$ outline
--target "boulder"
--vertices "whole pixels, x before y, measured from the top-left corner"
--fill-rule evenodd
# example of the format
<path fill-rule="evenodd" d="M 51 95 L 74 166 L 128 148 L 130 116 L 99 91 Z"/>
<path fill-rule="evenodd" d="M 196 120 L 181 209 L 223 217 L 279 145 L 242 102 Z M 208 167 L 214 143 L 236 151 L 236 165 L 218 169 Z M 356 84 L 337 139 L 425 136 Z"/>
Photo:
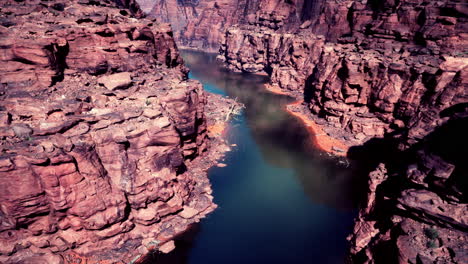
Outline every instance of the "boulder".
<path fill-rule="evenodd" d="M 108 90 L 123 89 L 128 88 L 132 83 L 131 74 L 128 72 L 120 72 L 122 73 L 118 73 L 100 77 L 98 80 L 98 83 L 105 86 Z"/>

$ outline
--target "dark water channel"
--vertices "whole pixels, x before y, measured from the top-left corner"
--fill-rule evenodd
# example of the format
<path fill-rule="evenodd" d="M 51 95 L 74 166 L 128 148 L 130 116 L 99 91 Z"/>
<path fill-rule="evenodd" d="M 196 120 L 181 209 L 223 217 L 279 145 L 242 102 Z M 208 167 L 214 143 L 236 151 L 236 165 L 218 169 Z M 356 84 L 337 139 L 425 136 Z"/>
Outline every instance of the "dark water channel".
<path fill-rule="evenodd" d="M 191 69 L 190 77 L 199 80 L 207 91 L 235 98 L 247 106 L 242 114 L 232 121 L 228 134 L 229 142 L 237 145 L 226 157 L 227 167 L 210 169 L 209 174 L 213 186 L 215 201 L 219 207 L 183 238 L 177 241 L 177 248 L 173 253 L 159 258 L 155 263 L 186 263 L 193 264 L 256 263 L 260 264 L 289 263 L 343 263 L 347 248 L 346 237 L 352 229 L 353 219 L 356 215 L 356 188 L 355 173 L 346 163 L 313 148 L 304 125 L 283 110 L 284 105 L 294 100 L 285 96 L 273 94 L 264 89 L 263 84 L 267 81 L 266 77 L 226 72 L 215 59 L 215 55 L 189 51 L 184 51 L 183 55 L 187 66 Z"/>

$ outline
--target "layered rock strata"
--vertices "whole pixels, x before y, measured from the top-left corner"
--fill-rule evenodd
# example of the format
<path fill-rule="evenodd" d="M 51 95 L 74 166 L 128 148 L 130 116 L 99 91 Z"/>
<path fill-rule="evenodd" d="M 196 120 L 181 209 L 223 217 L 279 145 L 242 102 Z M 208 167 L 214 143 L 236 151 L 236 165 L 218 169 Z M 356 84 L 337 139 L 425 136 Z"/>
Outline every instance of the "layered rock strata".
<path fill-rule="evenodd" d="M 324 1 L 317 19 L 301 25 L 297 31 L 282 32 L 274 28 L 251 24 L 234 26 L 227 30 L 219 57 L 230 70 L 266 74 L 271 77 L 271 89 L 288 93 L 303 101 L 304 108 L 292 110 L 310 113 L 311 118 L 323 126 L 326 133 L 341 140 L 351 146 L 347 154 L 351 159 L 362 160 L 370 172 L 368 197 L 357 218 L 354 232 L 349 238 L 352 244 L 350 262 L 355 263 L 466 263 L 467 219 L 466 180 L 467 170 L 462 157 L 466 157 L 466 134 L 468 107 L 467 8 L 462 1 L 348 1 Z"/>
<path fill-rule="evenodd" d="M 227 30 L 220 57 L 230 70 L 270 74 L 272 85 L 295 94 L 302 98 L 313 113 L 319 115 L 336 126 L 353 133 L 357 142 L 373 137 L 395 132 L 411 127 L 412 132 L 405 131 L 411 144 L 422 138 L 437 125 L 439 112 L 453 105 L 467 101 L 466 92 L 467 59 L 466 54 L 466 13 L 462 13 L 464 5 L 456 2 L 433 3 L 429 5 L 407 1 L 392 5 L 387 3 L 375 8 L 371 2 L 366 5 L 358 1 L 344 1 L 339 4 L 327 1 L 322 8 L 322 12 L 316 22 L 296 33 L 280 33 L 274 30 L 256 26 L 233 27 Z M 348 17 L 346 21 L 331 20 L 330 15 L 336 11 L 335 18 Z"/>
<path fill-rule="evenodd" d="M 139 14 L 134 1 L 83 1 L 79 0 L 35 1 L 12 1 L 2 1 L 0 25 L 0 139 L 0 263 L 102 263 L 106 261 L 129 263 L 155 249 L 170 250 L 170 240 L 217 207 L 212 203 L 211 188 L 205 172 L 212 160 L 198 158 L 207 148 L 207 123 L 204 113 L 206 97 L 199 82 L 186 79 L 187 71 L 175 45 L 169 25 L 155 23 L 151 20 L 134 18 L 131 13 Z M 220 153 L 210 147 L 210 158 L 220 157 Z M 117 5 L 131 9 L 118 9 Z"/>
<path fill-rule="evenodd" d="M 210 1 L 186 0 L 182 1 L 170 0 L 138 0 L 139 3 L 146 8 L 148 15 L 161 21 L 171 23 L 175 32 L 175 36 L 178 43 L 184 47 L 216 52 L 218 51 L 220 43 L 224 41 L 224 31 L 231 26 L 239 24 L 247 24 L 267 27 L 272 29 L 293 31 L 306 21 L 310 21 L 311 16 L 317 13 L 321 1 L 309 0 L 290 1 L 274 0 L 232 0 Z"/>
<path fill-rule="evenodd" d="M 467 131 L 468 111 L 466 107 L 452 112 L 449 121 L 437 128 L 420 142 L 404 152 L 395 151 L 384 159 L 369 159 L 381 162 L 373 172 L 369 173 L 369 188 L 366 203 L 361 209 L 356 220 L 353 233 L 347 238 L 351 242 L 350 263 L 467 263 L 468 239 L 468 211 L 466 181 L 468 170 L 465 159 L 467 152 L 467 141 L 462 139 Z M 375 143 L 368 143 L 368 150 L 376 147 Z M 391 152 L 391 143 L 385 150 Z M 369 153 L 376 155 L 375 149 Z"/>

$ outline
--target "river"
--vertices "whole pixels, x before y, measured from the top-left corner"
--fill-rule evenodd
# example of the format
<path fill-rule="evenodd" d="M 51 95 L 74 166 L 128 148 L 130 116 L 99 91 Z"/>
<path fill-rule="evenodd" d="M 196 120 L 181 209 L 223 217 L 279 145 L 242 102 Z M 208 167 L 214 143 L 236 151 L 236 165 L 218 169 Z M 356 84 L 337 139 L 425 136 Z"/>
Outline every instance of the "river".
<path fill-rule="evenodd" d="M 209 176 L 212 183 L 214 200 L 219 207 L 198 225 L 185 237 L 176 242 L 178 248 L 168 255 L 160 257 L 156 263 L 220 264 L 237 263 L 254 264 L 296 263 L 343 264 L 347 248 L 346 236 L 352 231 L 353 219 L 357 214 L 356 205 L 355 173 L 343 159 L 333 157 L 314 148 L 304 124 L 284 111 L 284 105 L 295 101 L 289 97 L 268 92 L 264 87 L 267 77 L 257 75 L 226 72 L 215 59 L 215 55 L 192 51 L 182 51 L 184 59 L 190 70 L 190 78 L 199 80 L 207 91 L 235 98 L 246 106 L 242 114 L 231 122 L 227 137 L 230 143 L 238 145 L 228 153 L 224 162 L 228 166 L 220 168 L 216 167 L 209 170 Z"/>

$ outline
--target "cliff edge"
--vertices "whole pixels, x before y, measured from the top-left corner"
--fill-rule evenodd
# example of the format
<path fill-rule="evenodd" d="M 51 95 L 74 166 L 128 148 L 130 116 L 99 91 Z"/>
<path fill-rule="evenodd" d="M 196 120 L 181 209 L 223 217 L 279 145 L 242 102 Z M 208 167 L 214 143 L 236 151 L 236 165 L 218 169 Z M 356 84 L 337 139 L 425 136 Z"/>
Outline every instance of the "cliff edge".
<path fill-rule="evenodd" d="M 369 192 L 356 220 L 354 233 L 348 238 L 351 242 L 350 263 L 466 263 L 467 220 L 466 177 L 468 172 L 462 157 L 466 157 L 466 140 L 468 108 L 467 82 L 468 78 L 467 35 L 468 10 L 462 1 L 372 1 L 347 0 L 343 1 L 324 1 L 317 16 L 291 31 L 257 23 L 239 24 L 228 29 L 221 47 L 219 59 L 225 61 L 227 68 L 234 71 L 266 74 L 271 77 L 271 89 L 295 96 L 302 101 L 302 107 L 295 106 L 290 110 L 300 112 L 324 127 L 325 133 L 348 145 L 344 150 L 349 158 L 361 162 L 365 168 L 362 174 L 369 173 Z"/>
<path fill-rule="evenodd" d="M 212 159 L 221 156 L 220 151 L 208 147 L 207 125 L 210 121 L 203 115 L 207 99 L 199 82 L 187 79 L 187 71 L 179 54 L 169 25 L 143 18 L 135 1 L 94 1 L 88 0 L 26 1 L 7 1 L 0 6 L 0 183 L 0 263 L 95 263 L 130 263 L 143 258 L 148 252 L 156 250 L 167 252 L 173 248 L 172 239 L 215 208 L 206 171 Z"/>

